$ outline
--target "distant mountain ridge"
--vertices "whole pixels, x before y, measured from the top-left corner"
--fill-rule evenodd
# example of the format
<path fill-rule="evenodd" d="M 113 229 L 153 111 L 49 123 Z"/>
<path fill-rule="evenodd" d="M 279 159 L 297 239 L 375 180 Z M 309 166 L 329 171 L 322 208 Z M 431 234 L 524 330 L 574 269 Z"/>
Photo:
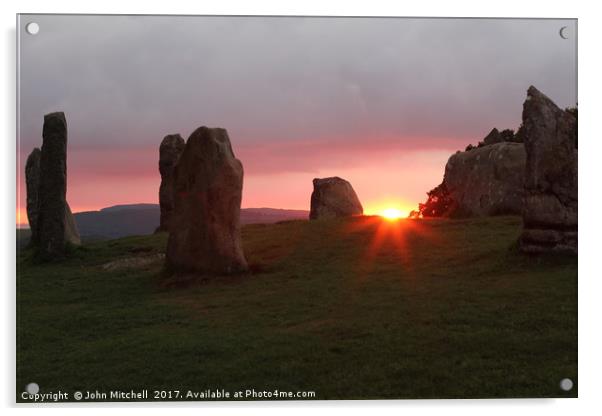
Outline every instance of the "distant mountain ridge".
<path fill-rule="evenodd" d="M 144 209 L 158 209 L 159 205 L 150 203 L 138 203 L 136 204 L 126 204 L 116 205 L 108 207 L 102 208 L 98 211 L 105 212 L 111 212 L 127 210 Z M 95 210 L 90 212 L 96 212 Z"/>
<path fill-rule="evenodd" d="M 138 203 L 140 204 L 131 204 L 117 205 L 103 208 L 98 211 L 89 211 L 73 213 L 81 236 L 84 240 L 100 240 L 117 238 L 134 235 L 143 235 L 152 234 L 159 225 L 160 209 L 158 204 Z M 281 221 L 303 219 L 308 219 L 310 211 L 268 208 L 242 208 L 241 213 L 241 224 L 266 223 L 275 223 Z"/>

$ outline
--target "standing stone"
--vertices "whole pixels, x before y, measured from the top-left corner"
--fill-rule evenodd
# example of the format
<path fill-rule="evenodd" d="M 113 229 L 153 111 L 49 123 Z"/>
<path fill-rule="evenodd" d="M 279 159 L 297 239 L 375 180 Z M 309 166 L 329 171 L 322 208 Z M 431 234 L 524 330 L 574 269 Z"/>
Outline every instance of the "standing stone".
<path fill-rule="evenodd" d="M 172 214 L 174 209 L 174 169 L 185 147 L 185 140 L 178 134 L 166 135 L 160 146 L 159 169 L 161 176 L 161 182 L 159 191 L 160 215 L 160 224 L 157 231 L 168 231 Z"/>
<path fill-rule="evenodd" d="M 40 201 L 39 197 L 40 189 L 40 164 L 42 152 L 38 148 L 34 148 L 28 157 L 25 169 L 26 174 L 27 210 L 27 214 L 31 232 L 30 245 L 35 246 L 39 246 L 39 223 Z M 81 241 L 76 224 L 75 219 L 67 202 L 65 205 L 65 241 L 77 245 L 81 244 Z"/>
<path fill-rule="evenodd" d="M 188 140 L 173 173 L 174 199 L 174 208 L 170 225 L 166 256 L 167 266 L 177 272 L 187 272 L 228 274 L 246 271 L 248 267 L 242 248 L 241 238 L 240 215 L 243 181 L 243 167 L 240 161 L 235 158 L 227 131 L 220 128 L 209 128 L 203 126 L 194 131 Z"/>
<path fill-rule="evenodd" d="M 39 148 L 34 148 L 27 159 L 25 168 L 26 184 L 26 206 L 28 221 L 30 226 L 31 234 L 30 245 L 36 245 L 39 243 L 38 229 L 39 203 L 38 195 L 40 180 L 40 164 L 41 152 Z"/>
<path fill-rule="evenodd" d="M 339 177 L 331 177 L 327 178 L 317 178 L 313 179 L 313 191 L 311 197 L 310 219 L 343 217 L 363 214 L 363 208 L 353 188 L 349 182 Z"/>
<path fill-rule="evenodd" d="M 572 114 L 559 108 L 547 97 L 532 86 L 528 90 L 528 95 L 523 107 L 522 113 L 525 146 L 527 154 L 525 184 L 525 198 L 523 214 L 524 229 L 520 239 L 520 248 L 525 253 L 562 252 L 577 253 L 577 126 L 577 120 Z"/>
<path fill-rule="evenodd" d="M 39 211 L 37 229 L 39 241 L 39 245 L 42 255 L 49 258 L 61 257 L 64 252 L 66 242 L 79 243 L 79 235 L 72 215 L 66 201 L 67 178 L 66 170 L 67 126 L 64 113 L 58 112 L 44 115 L 43 140 L 40 161 L 40 177 L 38 193 Z"/>

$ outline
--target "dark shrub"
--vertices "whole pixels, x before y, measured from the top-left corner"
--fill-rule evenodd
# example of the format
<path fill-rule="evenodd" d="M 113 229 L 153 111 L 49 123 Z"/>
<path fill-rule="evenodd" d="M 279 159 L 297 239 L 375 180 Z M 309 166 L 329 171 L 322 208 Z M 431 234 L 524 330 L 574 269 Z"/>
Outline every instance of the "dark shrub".
<path fill-rule="evenodd" d="M 428 197 L 426 203 L 420 203 L 417 211 L 412 211 L 409 216 L 410 218 L 429 217 L 440 217 L 448 214 L 452 209 L 454 205 L 454 202 L 450 195 L 444 182 L 439 185 L 427 193 Z"/>

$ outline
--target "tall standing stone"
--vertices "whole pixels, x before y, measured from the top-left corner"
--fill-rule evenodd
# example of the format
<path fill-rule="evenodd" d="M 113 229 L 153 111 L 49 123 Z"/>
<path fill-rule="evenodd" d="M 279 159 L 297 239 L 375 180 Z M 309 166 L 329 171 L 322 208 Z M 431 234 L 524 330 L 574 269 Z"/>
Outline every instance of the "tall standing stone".
<path fill-rule="evenodd" d="M 160 224 L 157 231 L 168 231 L 171 218 L 174 208 L 174 169 L 185 147 L 185 140 L 178 134 L 166 135 L 160 146 L 159 170 L 161 177 L 161 182 L 159 192 L 160 214 Z"/>
<path fill-rule="evenodd" d="M 246 271 L 248 267 L 242 248 L 241 238 L 240 215 L 243 181 L 243 167 L 240 161 L 235 158 L 227 131 L 220 128 L 209 128 L 203 126 L 194 131 L 188 140 L 174 170 L 173 184 L 174 188 L 174 208 L 170 226 L 166 257 L 168 267 L 175 271 L 186 272 L 228 274 Z"/>
<path fill-rule="evenodd" d="M 25 168 L 26 186 L 26 208 L 28 220 L 30 226 L 31 234 L 30 245 L 36 245 L 39 243 L 38 228 L 39 204 L 39 196 L 38 196 L 40 181 L 40 166 L 41 152 L 39 148 L 34 148 L 27 159 Z"/>
<path fill-rule="evenodd" d="M 572 114 L 557 107 L 550 99 L 532 86 L 528 90 L 528 95 L 523 107 L 523 126 L 525 147 L 527 155 L 525 177 L 525 198 L 523 214 L 524 229 L 520 239 L 520 247 L 523 252 L 531 253 L 552 252 L 564 252 L 577 253 L 577 228 L 578 224 L 577 213 L 577 120 Z"/>
<path fill-rule="evenodd" d="M 40 181 L 38 193 L 39 207 L 38 226 L 37 224 L 40 251 L 43 255 L 50 258 L 60 257 L 64 253 L 65 245 L 70 229 L 74 228 L 74 224 L 69 224 L 70 211 L 66 201 L 67 179 L 66 165 L 67 133 L 67 126 L 64 113 L 58 112 L 44 115 L 43 140 L 40 161 Z"/>
<path fill-rule="evenodd" d="M 347 181 L 338 177 L 331 177 L 327 178 L 317 178 L 313 179 L 313 190 L 310 203 L 310 219 L 343 217 L 363 214 L 363 208 L 351 184 Z"/>

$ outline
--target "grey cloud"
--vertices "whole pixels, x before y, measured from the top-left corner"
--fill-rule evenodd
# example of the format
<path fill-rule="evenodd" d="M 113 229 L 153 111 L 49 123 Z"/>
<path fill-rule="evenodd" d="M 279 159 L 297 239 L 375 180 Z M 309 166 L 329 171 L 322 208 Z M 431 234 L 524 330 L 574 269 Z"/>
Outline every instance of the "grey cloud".
<path fill-rule="evenodd" d="M 575 42 L 559 38 L 558 29 L 565 25 L 575 37 L 575 20 L 394 19 L 360 18 L 177 17 L 89 16 L 22 16 L 23 25 L 33 19 L 42 27 L 38 36 L 21 35 L 21 138 L 25 154 L 39 143 L 43 113 L 59 110 L 66 111 L 70 130 L 70 146 L 90 149 L 146 146 L 160 142 L 165 133 L 180 132 L 185 137 L 201 124 L 227 127 L 234 141 L 245 143 L 333 138 L 354 140 L 380 138 L 424 142 L 424 147 L 439 147 L 438 137 L 457 138 L 458 148 L 477 140 L 493 127 L 517 128 L 526 88 L 533 83 L 563 107 L 576 104 Z"/>

